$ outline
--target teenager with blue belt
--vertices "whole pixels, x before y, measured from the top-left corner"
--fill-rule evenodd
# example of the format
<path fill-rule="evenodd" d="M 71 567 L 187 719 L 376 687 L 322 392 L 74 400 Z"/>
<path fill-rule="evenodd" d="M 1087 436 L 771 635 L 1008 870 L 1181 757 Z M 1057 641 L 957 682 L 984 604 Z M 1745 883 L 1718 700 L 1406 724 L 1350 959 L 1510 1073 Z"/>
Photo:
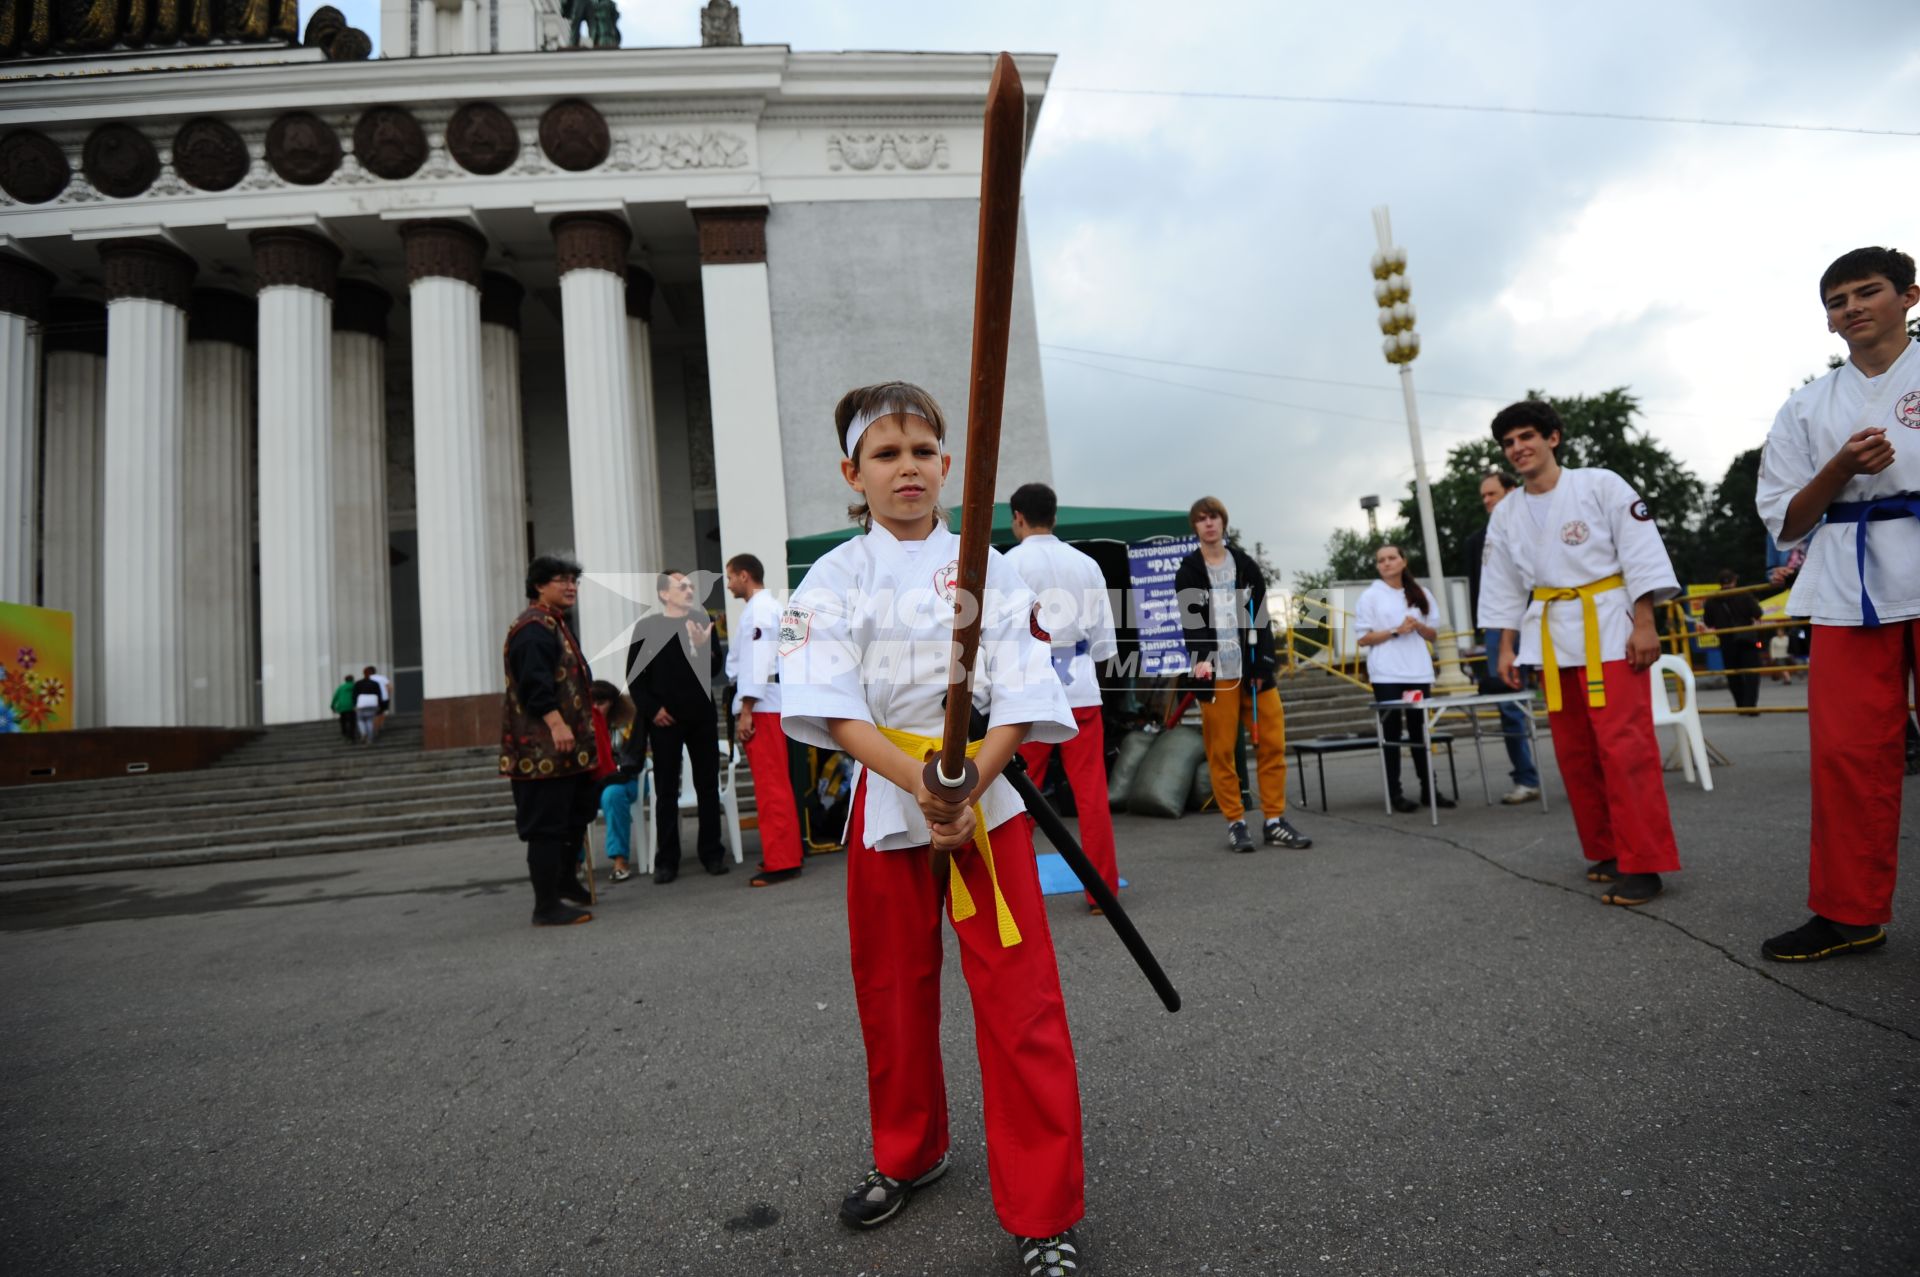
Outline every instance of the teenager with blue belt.
<path fill-rule="evenodd" d="M 1812 787 L 1809 922 L 1762 943 L 1763 956 L 1778 961 L 1810 961 L 1882 946 L 1891 912 L 1901 825 L 1903 748 L 1920 631 L 1920 346 L 1907 336 L 1906 315 L 1920 300 L 1913 258 L 1896 250 L 1874 247 L 1850 251 L 1830 265 L 1819 284 L 1828 325 L 1849 347 L 1848 361 L 1794 393 L 1779 412 L 1764 447 L 1756 494 L 1757 510 L 1782 548 L 1808 539 L 1806 556 L 1789 600 L 1788 612 L 1813 620 L 1808 705 Z"/>

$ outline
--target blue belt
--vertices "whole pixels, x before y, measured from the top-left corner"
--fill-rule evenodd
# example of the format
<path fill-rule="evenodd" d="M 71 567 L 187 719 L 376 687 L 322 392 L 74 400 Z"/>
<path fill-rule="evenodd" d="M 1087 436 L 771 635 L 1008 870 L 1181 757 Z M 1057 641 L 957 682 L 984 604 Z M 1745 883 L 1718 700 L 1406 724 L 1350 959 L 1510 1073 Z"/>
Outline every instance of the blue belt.
<path fill-rule="evenodd" d="M 1868 530 L 1865 524 L 1908 517 L 1920 518 L 1920 493 L 1904 493 L 1870 500 L 1834 503 L 1827 510 L 1828 522 L 1862 524 L 1856 535 L 1856 555 L 1861 585 L 1861 609 L 1864 626 L 1878 626 L 1881 622 L 1867 590 L 1865 576 L 1868 548 Z"/>
<path fill-rule="evenodd" d="M 1090 652 L 1090 641 L 1085 638 L 1074 643 L 1070 650 L 1062 645 L 1053 646 L 1051 654 L 1051 662 L 1063 686 L 1070 685 L 1073 681 L 1071 666 L 1074 659 Z"/>

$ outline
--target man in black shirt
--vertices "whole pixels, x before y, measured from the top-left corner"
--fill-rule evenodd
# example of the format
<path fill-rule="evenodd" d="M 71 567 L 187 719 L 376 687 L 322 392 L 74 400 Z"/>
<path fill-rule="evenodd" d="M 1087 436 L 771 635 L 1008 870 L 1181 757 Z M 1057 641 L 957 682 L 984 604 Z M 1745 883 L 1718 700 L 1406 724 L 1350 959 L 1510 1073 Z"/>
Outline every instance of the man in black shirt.
<path fill-rule="evenodd" d="M 1719 642 L 1729 687 L 1736 705 L 1751 716 L 1757 716 L 1759 676 L 1742 672 L 1765 664 L 1764 654 L 1765 634 L 1759 631 L 1747 630 L 1745 632 L 1720 635 Z M 1703 606 L 1703 628 L 1710 632 L 1756 625 L 1763 620 L 1763 609 L 1752 593 L 1729 594 L 1708 595 Z M 1718 574 L 1722 592 L 1738 588 L 1737 572 L 1726 567 Z"/>
<path fill-rule="evenodd" d="M 528 847 L 527 861 L 535 898 L 534 925 L 571 925 L 591 921 L 592 913 L 566 905 L 565 900 L 585 901 L 590 895 L 575 876 L 574 857 L 597 810 L 599 786 L 593 775 L 598 750 L 588 697 L 592 676 L 566 614 L 576 602 L 580 565 L 556 556 L 539 556 L 529 567 L 525 586 L 530 605 L 510 627 L 503 654 L 507 687 L 503 707 L 503 732 L 499 770 L 512 781 L 517 831 Z"/>
<path fill-rule="evenodd" d="M 637 622 L 627 657 L 629 692 L 636 708 L 635 731 L 645 730 L 653 762 L 653 782 L 663 812 L 658 822 L 654 880 L 660 886 L 676 880 L 681 856 L 678 805 L 683 748 L 689 760 L 698 802 L 697 855 L 709 874 L 729 873 L 722 846 L 722 808 L 719 793 L 719 740 L 710 684 L 721 659 L 711 640 L 713 627 L 702 612 L 696 615 L 694 585 L 684 574 L 674 573 L 664 577 L 658 591 L 662 609 Z"/>

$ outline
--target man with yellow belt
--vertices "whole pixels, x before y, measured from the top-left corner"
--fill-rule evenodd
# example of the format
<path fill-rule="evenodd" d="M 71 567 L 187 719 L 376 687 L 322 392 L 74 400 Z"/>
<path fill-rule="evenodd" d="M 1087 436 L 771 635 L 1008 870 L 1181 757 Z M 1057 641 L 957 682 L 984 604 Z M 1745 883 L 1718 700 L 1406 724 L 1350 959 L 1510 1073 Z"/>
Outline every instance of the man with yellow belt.
<path fill-rule="evenodd" d="M 1678 582 L 1649 507 L 1622 477 L 1604 468 L 1563 469 L 1555 456 L 1565 427 L 1549 403 L 1529 399 L 1509 406 L 1493 417 L 1492 434 L 1523 483 L 1519 495 L 1496 506 L 1486 534 L 1479 618 L 1481 628 L 1500 631 L 1498 672 L 1510 688 L 1522 686 L 1520 666 L 1538 667 L 1542 676 L 1555 751 L 1587 863 L 1587 879 L 1607 885 L 1602 903 L 1629 906 L 1644 904 L 1662 892 L 1661 874 L 1680 869 L 1664 786 L 1662 760 L 1652 721 L 1650 668 L 1660 655 L 1653 605 L 1678 593 Z"/>

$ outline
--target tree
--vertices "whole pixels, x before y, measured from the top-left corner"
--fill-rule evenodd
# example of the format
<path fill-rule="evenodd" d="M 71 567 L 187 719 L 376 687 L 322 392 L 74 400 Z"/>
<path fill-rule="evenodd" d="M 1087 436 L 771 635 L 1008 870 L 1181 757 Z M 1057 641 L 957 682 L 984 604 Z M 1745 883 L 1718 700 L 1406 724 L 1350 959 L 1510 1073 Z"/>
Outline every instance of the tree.
<path fill-rule="evenodd" d="M 1684 564 L 1677 559 L 1675 565 L 1683 582 L 1715 582 L 1721 568 L 1733 568 L 1747 585 L 1763 582 L 1766 563 L 1767 532 L 1756 509 L 1757 480 L 1762 449 L 1755 448 L 1737 455 L 1703 509 L 1692 561 Z"/>

